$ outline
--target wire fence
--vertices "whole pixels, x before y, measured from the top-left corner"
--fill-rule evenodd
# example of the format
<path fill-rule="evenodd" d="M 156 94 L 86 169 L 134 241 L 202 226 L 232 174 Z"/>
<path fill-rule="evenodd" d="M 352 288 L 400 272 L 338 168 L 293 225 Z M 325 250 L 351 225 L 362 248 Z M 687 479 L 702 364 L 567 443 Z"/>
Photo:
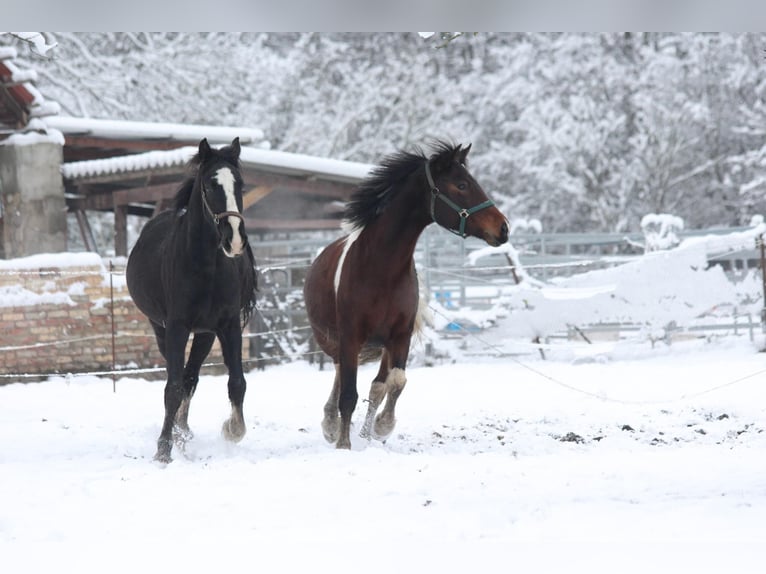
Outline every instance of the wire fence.
<path fill-rule="evenodd" d="M 302 284 L 311 261 L 332 238 L 325 236 L 310 239 L 254 242 L 260 282 L 258 309 L 243 337 L 250 352 L 244 363 L 256 369 L 270 364 L 305 359 L 323 366 L 327 357 L 314 346 L 302 299 Z M 455 307 L 487 308 L 504 288 L 514 285 L 514 262 L 494 257 L 468 268 L 466 262 L 469 252 L 484 246 L 476 240 L 463 241 L 432 226 L 423 236 L 416 252 L 416 261 L 423 287 L 428 299 L 443 302 L 446 296 Z M 58 340 L 1 344 L 0 353 L 65 347 L 76 343 L 99 342 L 112 346 L 112 368 L 72 370 L 64 372 L 30 373 L 22 369 L 0 374 L 0 381 L 31 379 L 54 375 L 118 377 L 164 372 L 164 366 L 119 365 L 114 351 L 116 343 L 124 339 L 146 338 L 153 342 L 153 334 L 127 331 L 115 327 L 115 283 L 124 284 L 124 259 L 115 266 L 113 261 L 99 271 L 76 268 L 0 269 L 0 285 L 23 284 L 25 280 L 61 277 L 72 279 L 94 276 L 109 284 L 110 299 L 90 303 L 107 307 L 111 316 L 111 331 L 83 336 L 62 337 Z M 633 241 L 576 236 L 568 242 L 536 235 L 513 237 L 513 241 L 527 257 L 521 256 L 525 271 L 542 279 L 557 274 L 572 274 L 619 264 L 638 256 Z M 695 331 L 740 334 L 746 331 L 752 339 L 760 323 L 749 314 L 735 314 L 731 320 L 695 326 Z M 727 254 L 726 261 L 742 260 L 741 268 L 751 268 L 758 253 L 753 249 Z M 639 326 L 627 324 L 601 325 L 601 330 L 625 333 L 639 330 Z M 587 336 L 583 328 L 558 335 L 570 339 Z M 212 361 L 203 365 L 206 369 L 223 367 L 223 362 Z M 127 297 L 121 290 L 119 300 L 124 301 Z M 554 247 L 563 253 L 551 253 Z M 579 252 L 591 251 L 590 256 Z"/>

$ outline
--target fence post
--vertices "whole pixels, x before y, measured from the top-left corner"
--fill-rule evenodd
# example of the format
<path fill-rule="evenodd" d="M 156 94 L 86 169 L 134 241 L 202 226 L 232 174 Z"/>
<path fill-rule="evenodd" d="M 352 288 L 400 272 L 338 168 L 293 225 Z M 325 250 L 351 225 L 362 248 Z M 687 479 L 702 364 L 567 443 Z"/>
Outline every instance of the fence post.
<path fill-rule="evenodd" d="M 111 327 L 111 338 L 112 360 L 112 371 L 113 393 L 116 393 L 116 355 L 115 332 L 115 320 L 114 297 L 114 288 L 113 283 L 114 269 L 113 260 L 110 259 L 110 265 L 109 269 L 110 279 L 110 305 Z"/>
<path fill-rule="evenodd" d="M 764 298 L 761 313 L 761 321 L 762 331 L 766 333 L 766 248 L 764 245 L 764 236 L 760 235 L 757 241 L 760 251 L 760 264 L 762 276 L 762 285 Z"/>

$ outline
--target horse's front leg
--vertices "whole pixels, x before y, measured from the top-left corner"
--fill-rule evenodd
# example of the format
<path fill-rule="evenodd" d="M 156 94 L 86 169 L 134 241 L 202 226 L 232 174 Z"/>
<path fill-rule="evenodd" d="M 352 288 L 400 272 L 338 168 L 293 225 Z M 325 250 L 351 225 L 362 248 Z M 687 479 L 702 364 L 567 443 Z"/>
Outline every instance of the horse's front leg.
<path fill-rule="evenodd" d="M 182 401 L 184 392 L 183 387 L 183 373 L 185 348 L 189 335 L 189 330 L 179 323 L 169 323 L 165 330 L 165 345 L 167 380 L 164 393 L 165 416 L 161 432 L 158 441 L 158 447 L 154 459 L 168 464 L 171 460 L 172 437 L 176 416 Z"/>
<path fill-rule="evenodd" d="M 194 335 L 193 342 L 183 375 L 183 397 L 179 408 L 177 412 L 174 431 L 174 441 L 179 447 L 184 445 L 194 437 L 188 423 L 189 408 L 196 389 L 202 364 L 209 353 L 215 340 L 215 334 L 210 332 L 202 332 Z"/>
<path fill-rule="evenodd" d="M 339 435 L 336 445 L 338 449 L 351 449 L 350 434 L 351 418 L 356 406 L 358 398 L 357 385 L 357 376 L 359 345 L 349 344 L 341 341 L 339 357 L 339 375 L 340 383 L 338 403 L 340 414 L 340 424 Z"/>
<path fill-rule="evenodd" d="M 228 387 L 228 394 L 232 409 L 230 417 L 223 423 L 222 432 L 226 439 L 233 442 L 238 442 L 243 438 L 246 432 L 243 410 L 243 403 L 246 390 L 246 382 L 243 371 L 241 348 L 242 340 L 239 316 L 235 316 L 217 332 L 221 347 L 224 361 L 229 372 Z"/>

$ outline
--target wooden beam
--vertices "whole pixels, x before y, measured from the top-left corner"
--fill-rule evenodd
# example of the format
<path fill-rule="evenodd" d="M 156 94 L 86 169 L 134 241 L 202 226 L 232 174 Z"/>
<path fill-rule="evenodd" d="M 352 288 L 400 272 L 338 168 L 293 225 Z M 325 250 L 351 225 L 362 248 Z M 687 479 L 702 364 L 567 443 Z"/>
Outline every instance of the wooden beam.
<path fill-rule="evenodd" d="M 114 205 L 126 205 L 132 203 L 139 203 L 154 202 L 167 199 L 172 199 L 175 195 L 179 187 L 179 183 L 168 183 L 164 184 L 159 184 L 143 187 L 124 189 L 115 191 L 111 194 Z"/>
<path fill-rule="evenodd" d="M 126 205 L 115 205 L 114 208 L 115 244 L 115 256 L 128 256 L 127 241 L 127 218 L 128 210 Z"/>
<path fill-rule="evenodd" d="M 82 238 L 87 250 L 98 254 L 99 253 L 95 239 L 85 211 L 81 209 L 74 212 L 79 226 Z"/>
<path fill-rule="evenodd" d="M 298 220 L 294 219 L 290 220 L 255 218 L 245 218 L 245 226 L 247 230 L 251 230 L 286 231 L 338 229 L 340 226 L 340 219 L 304 219 Z"/>
<path fill-rule="evenodd" d="M 107 174 L 85 175 L 67 179 L 66 181 L 77 184 L 96 184 L 123 183 L 129 181 L 140 183 L 152 178 L 163 177 L 172 177 L 177 179 L 176 186 L 179 186 L 183 176 L 187 174 L 185 164 L 177 164 L 179 165 L 164 167 L 157 167 L 134 171 L 123 171 Z"/>
<path fill-rule="evenodd" d="M 279 189 L 288 189 L 302 193 L 335 199 L 345 200 L 349 198 L 356 186 L 327 180 L 309 179 L 292 176 L 274 174 L 262 171 L 243 170 L 244 183 L 255 187 L 264 186 Z"/>
<path fill-rule="evenodd" d="M 262 186 L 257 186 L 247 191 L 243 196 L 243 211 L 246 210 L 254 204 L 270 194 L 274 189 L 273 187 L 260 185 Z"/>

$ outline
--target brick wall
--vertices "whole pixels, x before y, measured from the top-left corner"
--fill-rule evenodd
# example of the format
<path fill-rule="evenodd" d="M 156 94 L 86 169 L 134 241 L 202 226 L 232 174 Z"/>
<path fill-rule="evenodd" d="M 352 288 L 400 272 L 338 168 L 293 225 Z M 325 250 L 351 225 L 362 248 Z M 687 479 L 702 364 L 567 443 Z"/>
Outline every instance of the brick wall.
<path fill-rule="evenodd" d="M 113 362 L 118 369 L 164 367 L 164 361 L 158 351 L 152 330 L 147 320 L 137 309 L 129 296 L 124 275 L 124 260 L 115 264 L 110 275 L 109 263 L 92 253 L 42 255 L 0 262 L 0 375 L 15 374 L 62 374 L 112 370 Z M 206 362 L 220 362 L 220 352 L 217 342 Z M 14 377 L 0 377 L 0 384 L 22 380 Z M 112 315 L 114 319 L 114 354 L 112 346 Z M 246 344 L 242 354 L 248 357 Z M 155 376 L 165 377 L 163 370 Z"/>

